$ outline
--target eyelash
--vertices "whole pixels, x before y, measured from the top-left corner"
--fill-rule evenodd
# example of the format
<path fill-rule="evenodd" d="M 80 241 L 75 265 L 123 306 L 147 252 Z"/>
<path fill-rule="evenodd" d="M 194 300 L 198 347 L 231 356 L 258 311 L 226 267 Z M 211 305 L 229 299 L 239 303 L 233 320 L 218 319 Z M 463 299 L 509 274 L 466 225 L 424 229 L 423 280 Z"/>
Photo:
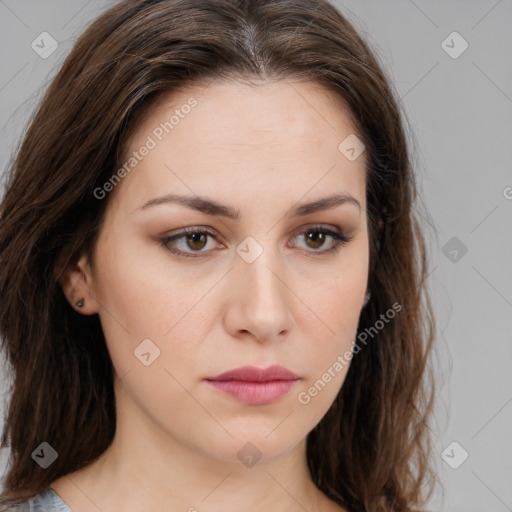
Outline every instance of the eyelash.
<path fill-rule="evenodd" d="M 173 241 L 180 239 L 192 234 L 206 234 L 211 236 L 214 240 L 218 241 L 216 235 L 212 231 L 205 229 L 199 229 L 195 227 L 183 229 L 181 232 L 171 236 L 164 237 L 160 239 L 161 245 L 168 251 L 181 257 L 202 257 L 200 253 L 207 253 L 207 251 L 193 251 L 199 254 L 197 256 L 184 251 L 174 248 L 168 244 Z M 301 232 L 298 236 L 313 232 L 325 234 L 332 237 L 336 243 L 329 249 L 321 251 L 310 250 L 310 255 L 325 255 L 335 253 L 343 246 L 350 242 L 352 238 L 338 232 L 319 226 L 313 226 Z"/>

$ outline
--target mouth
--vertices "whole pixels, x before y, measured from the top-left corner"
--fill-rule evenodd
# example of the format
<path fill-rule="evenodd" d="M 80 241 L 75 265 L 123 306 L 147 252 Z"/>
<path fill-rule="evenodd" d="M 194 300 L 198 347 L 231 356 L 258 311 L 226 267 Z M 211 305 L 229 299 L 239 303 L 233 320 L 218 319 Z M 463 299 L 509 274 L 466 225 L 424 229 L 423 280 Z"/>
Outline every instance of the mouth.
<path fill-rule="evenodd" d="M 279 365 L 275 365 L 266 369 L 262 369 L 250 366 L 239 368 L 225 372 L 215 377 L 204 379 L 208 384 L 217 390 L 233 397 L 239 401 L 251 405 L 266 405 L 276 401 L 291 390 L 301 379 L 298 375 Z"/>

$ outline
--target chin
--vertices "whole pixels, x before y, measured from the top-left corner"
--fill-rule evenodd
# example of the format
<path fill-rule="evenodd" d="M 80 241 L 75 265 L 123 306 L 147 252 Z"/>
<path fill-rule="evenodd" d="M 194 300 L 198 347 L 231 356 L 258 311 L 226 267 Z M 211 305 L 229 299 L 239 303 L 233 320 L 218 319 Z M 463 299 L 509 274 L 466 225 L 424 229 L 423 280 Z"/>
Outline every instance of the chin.
<path fill-rule="evenodd" d="M 258 425 L 253 422 L 245 428 L 242 424 L 239 431 L 228 429 L 232 436 L 220 434 L 211 445 L 205 448 L 212 458 L 225 462 L 238 463 L 242 462 L 246 467 L 251 467 L 257 463 L 265 463 L 274 461 L 286 455 L 294 449 L 301 441 L 305 440 L 307 433 L 301 432 L 292 433 L 289 428 L 284 427 L 284 423 L 279 425 L 282 419 L 273 423 L 273 427 L 268 429 L 268 422 L 262 422 Z M 210 451 L 214 446 L 214 452 Z"/>

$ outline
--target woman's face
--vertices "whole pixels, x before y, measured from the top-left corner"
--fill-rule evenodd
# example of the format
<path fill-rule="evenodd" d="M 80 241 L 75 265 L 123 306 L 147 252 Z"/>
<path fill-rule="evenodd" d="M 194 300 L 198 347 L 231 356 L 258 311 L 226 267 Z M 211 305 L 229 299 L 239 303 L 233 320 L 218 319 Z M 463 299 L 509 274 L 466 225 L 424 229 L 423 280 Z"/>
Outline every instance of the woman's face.
<path fill-rule="evenodd" d="M 120 420 L 129 419 L 130 428 L 154 432 L 170 443 L 219 460 L 237 462 L 247 455 L 271 461 L 294 449 L 326 414 L 344 381 L 366 289 L 369 253 L 365 195 L 365 159 L 346 110 L 316 84 L 282 81 L 253 87 L 233 81 L 199 85 L 167 96 L 153 107 L 128 143 L 120 172 L 94 195 L 110 202 L 96 246 L 94 266 L 81 259 L 87 277 L 77 295 L 87 290 L 84 313 L 98 312 L 116 373 L 116 393 Z M 263 369 L 278 364 L 297 375 L 295 380 L 280 374 L 265 375 L 270 382 L 259 381 L 264 375 L 238 375 L 232 380 L 209 381 L 224 372 L 246 366 Z M 351 239 L 339 245 L 338 235 Z"/>

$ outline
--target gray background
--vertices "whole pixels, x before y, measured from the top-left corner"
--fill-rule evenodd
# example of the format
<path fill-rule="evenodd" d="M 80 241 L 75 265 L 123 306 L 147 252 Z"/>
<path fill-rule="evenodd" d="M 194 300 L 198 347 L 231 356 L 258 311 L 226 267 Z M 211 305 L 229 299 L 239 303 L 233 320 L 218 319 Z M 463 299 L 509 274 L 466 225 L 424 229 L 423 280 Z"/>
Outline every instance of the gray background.
<path fill-rule="evenodd" d="M 511 142 L 512 116 L 512 0 L 450 1 L 393 0 L 389 1 L 333 0 L 374 47 L 395 86 L 410 124 L 414 159 L 423 201 L 420 210 L 430 242 L 429 284 L 438 320 L 437 358 L 435 362 L 438 383 L 436 417 L 433 431 L 437 469 L 442 484 L 432 501 L 432 510 L 461 512 L 482 511 L 512 511 L 512 371 L 512 271 L 512 146 Z M 3 177 L 10 156 L 19 140 L 27 120 L 43 90 L 85 26 L 111 3 L 104 0 L 0 0 L 0 160 Z M 45 30 L 58 42 L 58 49 L 44 60 L 31 47 L 31 43 Z M 0 456 L 0 476 L 5 469 L 6 448 Z M 470 46 L 461 54 L 465 41 L 450 35 L 456 30 Z M 7 384 L 5 375 L 1 382 L 5 401 Z M 470 455 L 463 463 L 464 450 Z"/>

